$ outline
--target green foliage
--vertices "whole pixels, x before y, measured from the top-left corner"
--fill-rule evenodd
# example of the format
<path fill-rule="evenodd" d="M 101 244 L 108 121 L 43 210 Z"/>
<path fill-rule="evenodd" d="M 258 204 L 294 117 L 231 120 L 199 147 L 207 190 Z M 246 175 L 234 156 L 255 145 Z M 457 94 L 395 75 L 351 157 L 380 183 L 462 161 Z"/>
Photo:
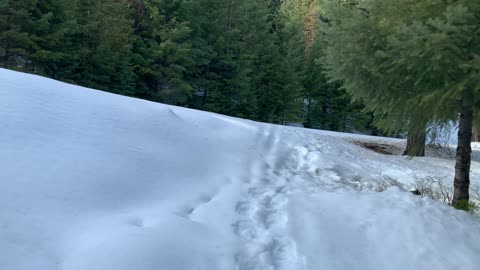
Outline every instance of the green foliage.
<path fill-rule="evenodd" d="M 19 1 L 3 1 L 0 5 L 0 27 L 1 31 L 0 35 L 2 47 L 0 51 L 3 66 L 10 68 L 24 70 L 38 73 L 44 75 L 53 76 L 65 58 L 66 52 L 62 47 L 62 41 L 66 32 L 68 32 L 69 18 L 69 9 L 65 2 L 60 0 L 47 0 L 43 1 L 27 0 Z"/>
<path fill-rule="evenodd" d="M 409 137 L 425 142 L 424 131 L 428 122 L 446 122 L 457 119 L 460 114 L 456 165 L 455 192 L 454 202 L 468 197 L 470 157 L 470 144 L 472 125 L 472 114 L 478 118 L 478 110 L 480 103 L 480 57 L 480 2 L 467 0 L 449 1 L 372 0 L 368 1 L 325 1 L 327 19 L 323 28 L 328 46 L 324 60 L 327 64 L 327 72 L 331 80 L 343 83 L 343 87 L 357 100 L 362 100 L 380 119 L 376 125 L 391 131 L 408 126 Z M 468 199 L 455 205 L 463 209 L 468 209 Z M 423 152 L 423 148 L 413 147 L 408 152 Z M 422 130 L 418 136 L 410 136 L 413 130 Z"/>
<path fill-rule="evenodd" d="M 318 60 L 324 53 L 324 44 L 318 38 L 318 22 L 320 7 L 315 0 L 287 1 L 255 0 L 108 0 L 104 1 L 84 0 L 0 0 L 0 66 L 48 76 L 56 79 L 89 87 L 165 103 L 202 109 L 234 116 L 279 124 L 302 123 L 309 127 L 348 131 L 365 129 L 364 119 L 370 119 L 368 114 L 362 113 L 363 106 L 358 103 L 351 104 L 350 95 L 340 89 L 340 83 L 330 83 L 324 74 L 325 64 Z"/>
<path fill-rule="evenodd" d="M 476 210 L 480 209 L 479 208 L 479 205 L 473 202 L 471 202 L 467 200 L 460 200 L 454 207 L 457 209 L 466 211 L 472 214 L 474 214 Z"/>
<path fill-rule="evenodd" d="M 185 104 L 188 99 L 191 95 L 191 86 L 184 76 L 189 67 L 193 65 L 190 55 L 192 45 L 189 39 L 191 31 L 187 22 L 180 21 L 178 13 L 181 1 L 140 0 L 136 2 L 136 13 L 134 14 L 135 36 L 133 47 L 133 62 L 137 75 L 140 79 L 139 84 L 140 91 L 138 96 L 163 102 L 178 105 Z"/>
<path fill-rule="evenodd" d="M 73 71 L 65 77 L 85 86 L 121 93 L 126 93 L 131 92 L 133 88 L 132 81 L 135 76 L 131 67 L 132 30 L 132 22 L 129 17 L 129 6 L 127 0 L 116 1 L 112 2 L 104 1 L 78 0 L 76 4 L 76 12 L 79 16 L 76 22 L 76 30 L 71 37 L 72 50 L 75 52 L 71 58 Z"/>
<path fill-rule="evenodd" d="M 306 105 L 306 115 L 304 125 L 307 127 L 340 131 L 369 131 L 373 116 L 369 113 L 364 111 L 364 107 L 362 103 L 357 101 L 352 102 L 351 97 L 345 90 L 341 88 L 341 84 L 336 82 L 330 82 L 325 75 L 325 64 L 321 60 L 323 56 L 323 40 L 319 38 L 313 46 L 311 58 L 306 64 L 305 78 L 304 80 Z"/>
<path fill-rule="evenodd" d="M 341 81 L 345 89 L 357 100 L 362 100 L 376 115 L 381 117 L 377 125 L 390 130 L 413 125 L 422 125 L 431 120 L 447 120 L 456 118 L 459 106 L 463 106 L 461 100 L 477 103 L 478 79 L 478 60 L 476 56 L 479 51 L 478 17 L 479 5 L 477 1 L 424 1 L 414 2 L 406 0 L 388 0 L 384 1 L 350 1 L 348 5 L 339 1 L 326 1 L 326 15 L 330 20 L 323 27 L 328 45 L 324 59 L 327 64 L 328 75 L 334 81 Z"/>

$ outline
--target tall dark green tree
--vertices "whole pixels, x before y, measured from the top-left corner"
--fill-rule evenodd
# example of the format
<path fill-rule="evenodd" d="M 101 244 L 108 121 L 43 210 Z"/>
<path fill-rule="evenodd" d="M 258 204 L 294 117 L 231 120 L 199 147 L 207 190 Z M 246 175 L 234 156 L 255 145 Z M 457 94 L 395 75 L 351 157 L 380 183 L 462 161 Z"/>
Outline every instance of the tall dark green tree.
<path fill-rule="evenodd" d="M 286 47 L 297 48 L 296 53 L 300 66 L 295 69 L 300 76 L 302 86 L 298 88 L 303 90 L 302 102 L 304 114 L 303 122 L 305 127 L 310 127 L 333 130 L 348 131 L 367 131 L 366 127 L 371 118 L 367 113 L 362 112 L 363 107 L 361 103 L 357 102 L 351 102 L 350 95 L 340 88 L 340 83 L 331 82 L 324 74 L 325 64 L 321 59 L 324 53 L 326 43 L 323 42 L 322 33 L 319 28 L 322 17 L 321 12 L 321 6 L 318 1 L 312 0 L 301 0 L 297 1 L 283 1 L 282 12 L 286 23 L 289 27 L 293 34 L 287 39 L 290 44 Z M 292 41 L 298 42 L 295 45 Z"/>
<path fill-rule="evenodd" d="M 221 84 L 220 79 L 223 72 L 219 67 L 219 55 L 224 44 L 225 40 L 225 31 L 227 8 L 227 2 L 216 0 L 188 0 L 182 5 L 183 13 L 182 20 L 190 22 L 190 27 L 192 31 L 190 38 L 192 44 L 191 57 L 194 63 L 186 74 L 187 80 L 191 83 L 193 95 L 189 105 L 195 108 L 213 111 L 218 111 L 221 106 L 217 106 L 215 101 L 219 95 Z"/>
<path fill-rule="evenodd" d="M 385 62 L 384 55 L 387 45 L 387 37 L 392 27 L 402 20 L 415 19 L 414 7 L 406 0 L 393 3 L 380 3 L 360 4 L 360 1 L 324 1 L 325 13 L 326 20 L 322 24 L 322 30 L 325 34 L 326 47 L 324 61 L 330 77 L 334 80 L 342 83 L 343 87 L 352 95 L 354 101 L 364 102 L 368 110 L 373 111 L 376 119 L 374 124 L 387 132 L 395 132 L 401 129 L 408 129 L 409 133 L 406 153 L 414 156 L 423 155 L 425 146 L 425 127 L 431 115 L 417 114 L 414 109 L 409 109 L 407 104 L 398 105 L 406 95 L 414 95 L 414 88 L 403 80 L 390 81 L 390 85 L 384 82 L 388 78 L 381 72 Z M 392 97 L 381 94 L 390 89 L 395 89 L 399 91 L 392 91 Z"/>
<path fill-rule="evenodd" d="M 135 71 L 138 77 L 137 85 L 139 97 L 151 99 L 171 104 L 180 105 L 186 104 L 191 94 L 192 86 L 185 78 L 188 69 L 193 65 L 192 58 L 190 57 L 191 49 L 190 35 L 191 31 L 187 22 L 182 21 L 178 13 L 182 1 L 174 0 L 161 1 L 159 0 L 141 0 L 134 3 L 135 38 L 133 46 L 133 55 Z"/>
<path fill-rule="evenodd" d="M 460 123 L 455 171 L 453 206 L 466 208 L 468 204 L 469 171 L 471 150 L 470 146 L 473 112 L 480 98 L 479 66 L 480 38 L 478 27 L 480 20 L 480 4 L 476 1 L 395 1 L 363 1 L 351 6 L 346 6 L 336 1 L 331 1 L 329 6 L 330 26 L 326 27 L 329 44 L 326 60 L 329 65 L 329 74 L 332 78 L 343 82 L 346 89 L 356 97 L 368 101 L 367 105 L 378 113 L 386 115 L 390 125 L 415 124 L 431 120 L 445 121 L 459 117 Z"/>
<path fill-rule="evenodd" d="M 480 3 L 476 1 L 447 1 L 439 3 L 423 3 L 418 6 L 418 11 L 428 15 L 424 18 L 399 25 L 389 39 L 389 49 L 394 53 L 401 53 L 389 63 L 388 67 L 391 74 L 407 69 L 418 75 L 411 79 L 420 95 L 418 106 L 424 111 L 434 111 L 437 118 L 444 119 L 450 119 L 459 114 L 459 126 L 457 152 L 455 170 L 453 205 L 459 208 L 468 208 L 471 143 L 474 110 L 480 102 L 480 81 L 478 75 L 480 71 L 480 32 L 478 27 L 480 23 Z"/>
<path fill-rule="evenodd" d="M 194 57 L 200 60 L 190 76 L 198 95 L 197 104 L 198 107 L 231 115 L 269 122 L 283 123 L 298 118 L 297 113 L 290 113 L 297 110 L 302 100 L 295 94 L 291 95 L 290 90 L 301 91 L 301 85 L 292 86 L 300 80 L 292 75 L 297 73 L 295 65 L 286 61 L 292 61 L 291 54 L 283 41 L 280 33 L 283 23 L 279 17 L 279 6 L 269 1 L 230 1 L 203 0 L 188 2 L 189 16 L 192 20 L 191 25 L 193 29 L 193 47 Z"/>
<path fill-rule="evenodd" d="M 29 0 L 7 1 L 3 0 L 0 6 L 0 35 L 2 47 L 0 51 L 2 66 L 54 77 L 65 59 L 67 52 L 63 45 L 65 41 L 65 35 L 70 31 L 69 27 L 72 19 L 72 11 L 67 1 L 57 0 L 46 0 L 42 1 L 34 0 Z"/>
<path fill-rule="evenodd" d="M 132 95 L 135 87 L 134 83 L 135 77 L 132 66 L 132 53 L 131 53 L 133 38 L 133 23 L 130 17 L 130 4 L 127 0 L 109 1 L 75 0 L 76 7 L 75 14 L 76 18 L 75 32 L 69 37 L 73 52 L 70 63 L 64 76 L 68 79 L 82 85 L 114 92 Z"/>
<path fill-rule="evenodd" d="M 256 114 L 256 98 L 252 86 L 251 69 L 252 55 L 248 49 L 244 28 L 245 19 L 249 12 L 245 1 L 233 1 L 202 0 L 187 2 L 188 17 L 191 18 L 191 25 L 193 29 L 193 56 L 198 60 L 190 75 L 190 79 L 194 85 L 197 98 L 196 107 L 225 114 L 249 118 L 254 118 Z"/>

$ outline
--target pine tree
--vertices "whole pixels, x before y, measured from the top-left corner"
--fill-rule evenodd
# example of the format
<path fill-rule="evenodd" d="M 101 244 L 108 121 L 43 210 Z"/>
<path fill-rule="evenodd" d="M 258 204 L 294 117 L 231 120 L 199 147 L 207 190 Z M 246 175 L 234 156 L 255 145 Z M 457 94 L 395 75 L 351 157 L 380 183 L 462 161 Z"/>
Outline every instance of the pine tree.
<path fill-rule="evenodd" d="M 363 107 L 361 103 L 357 102 L 351 102 L 350 95 L 340 88 L 340 84 L 332 82 L 324 75 L 325 66 L 321 59 L 324 53 L 324 46 L 325 46 L 319 26 L 322 17 L 319 2 L 314 0 L 300 0 L 298 1 L 284 1 L 282 5 L 282 13 L 284 22 L 287 27 L 285 30 L 293 32 L 292 35 L 286 39 L 289 47 L 296 51 L 297 63 L 296 71 L 301 82 L 302 86 L 296 88 L 303 89 L 303 96 L 299 103 L 303 108 L 303 123 L 305 127 L 310 127 L 333 130 L 346 131 L 365 131 L 367 124 L 370 120 L 370 116 L 362 111 Z"/>
<path fill-rule="evenodd" d="M 480 53 L 480 35 L 478 29 L 480 22 L 480 4 L 476 1 L 454 1 L 456 2 L 426 3 L 417 6 L 417 10 L 428 16 L 419 20 L 399 25 L 389 39 L 389 49 L 394 53 L 399 53 L 396 59 L 391 61 L 388 67 L 391 74 L 407 69 L 416 75 L 412 80 L 420 96 L 410 102 L 417 101 L 421 111 L 434 111 L 437 118 L 449 120 L 459 114 L 459 124 L 457 154 L 455 170 L 453 205 L 460 208 L 468 207 L 469 192 L 468 194 L 472 130 L 474 109 L 480 100 L 480 85 L 478 81 L 479 63 L 478 53 Z"/>
<path fill-rule="evenodd" d="M 390 125 L 398 125 L 407 122 L 416 124 L 433 120 L 447 121 L 460 115 L 455 179 L 453 205 L 457 207 L 468 207 L 469 168 L 470 164 L 470 145 L 473 116 L 473 109 L 477 107 L 480 96 L 480 85 L 477 78 L 479 64 L 477 55 L 480 50 L 480 36 L 477 30 L 480 22 L 480 3 L 473 1 L 430 1 L 426 2 L 392 1 L 365 1 L 349 7 L 337 4 L 329 5 L 330 27 L 325 28 L 330 42 L 326 60 L 329 65 L 329 74 L 334 79 L 343 81 L 345 88 L 355 96 L 368 101 L 370 108 L 381 114 L 386 114 L 391 121 Z"/>
<path fill-rule="evenodd" d="M 220 111 L 212 103 L 212 99 L 215 99 L 220 88 L 220 72 L 218 72 L 218 64 L 219 47 L 223 46 L 224 39 L 224 29 L 226 14 L 226 1 L 212 0 L 188 0 L 182 6 L 182 21 L 189 21 L 192 32 L 190 38 L 192 44 L 191 57 L 194 63 L 186 74 L 186 77 L 192 86 L 192 98 L 189 105 L 195 108 L 213 111 Z"/>
<path fill-rule="evenodd" d="M 277 92 L 283 87 L 279 73 L 284 61 L 281 56 L 279 36 L 276 28 L 278 25 L 279 15 L 276 6 L 272 5 L 270 1 L 266 0 L 248 1 L 245 6 L 244 17 L 241 18 L 241 24 L 242 38 L 246 44 L 245 53 L 249 59 L 250 69 L 248 74 L 251 79 L 251 94 L 253 94 L 251 107 L 256 109 L 253 119 L 268 122 L 282 122 L 275 117 L 280 104 L 280 99 L 281 93 Z"/>
<path fill-rule="evenodd" d="M 64 36 L 68 31 L 69 21 L 71 19 L 67 2 L 60 0 L 29 1 L 23 0 L 16 1 L 2 1 L 0 8 L 0 27 L 1 31 L 0 35 L 2 47 L 0 51 L 2 66 L 54 77 L 67 53 L 63 48 Z"/>
<path fill-rule="evenodd" d="M 181 1 L 175 0 L 162 1 L 158 0 L 142 0 L 135 2 L 137 14 L 134 15 L 135 25 L 135 34 L 136 38 L 133 46 L 135 71 L 139 78 L 139 97 L 155 100 L 171 104 L 180 105 L 187 104 L 190 97 L 192 88 L 190 84 L 186 79 L 186 74 L 189 67 L 193 65 L 192 60 L 190 57 L 191 47 L 190 36 L 191 30 L 188 26 L 188 23 L 180 20 L 178 12 L 180 8 Z"/>
<path fill-rule="evenodd" d="M 269 1 L 234 1 L 202 0 L 187 3 L 193 29 L 193 47 L 194 57 L 199 60 L 190 77 L 196 93 L 200 98 L 196 104 L 200 108 L 235 116 L 266 121 L 274 121 L 268 118 L 266 110 L 275 110 L 263 103 L 279 83 L 273 77 L 281 58 L 276 44 L 277 40 L 273 26 L 275 15 L 275 8 L 271 6 Z"/>
<path fill-rule="evenodd" d="M 412 138 L 422 137 L 428 120 L 432 115 L 414 113 L 414 108 L 408 109 L 409 103 L 399 104 L 405 95 L 414 95 L 414 88 L 403 80 L 387 81 L 390 77 L 385 76 L 383 68 L 385 63 L 385 53 L 387 49 L 387 36 L 395 23 L 406 20 L 415 18 L 413 7 L 409 2 L 398 1 L 392 4 L 387 2 L 379 3 L 378 2 L 361 5 L 359 1 L 343 1 L 337 2 L 332 1 L 324 3 L 326 20 L 321 30 L 325 33 L 326 48 L 323 60 L 329 75 L 333 80 L 341 82 L 343 87 L 348 93 L 352 94 L 353 100 L 364 103 L 368 109 L 374 112 L 375 118 L 375 125 L 387 132 L 393 132 L 405 128 L 410 130 L 408 154 L 413 155 L 422 155 L 425 144 L 424 140 L 415 140 L 420 144 L 412 144 Z M 392 93 L 391 96 L 384 95 L 385 92 Z"/>
<path fill-rule="evenodd" d="M 216 87 L 210 90 L 211 97 L 210 102 L 205 105 L 207 109 L 212 110 L 229 115 L 248 118 L 252 118 L 256 112 L 256 105 L 255 94 L 252 87 L 251 68 L 252 56 L 249 51 L 248 44 L 244 39 L 245 29 L 244 30 L 245 17 L 248 12 L 246 9 L 248 2 L 232 0 L 224 3 L 217 12 L 221 17 L 220 21 L 219 35 L 214 42 L 214 51 L 216 56 L 209 67 L 209 72 L 215 73 Z"/>
<path fill-rule="evenodd" d="M 132 21 L 130 18 L 130 5 L 127 0 L 109 1 L 75 0 L 75 15 L 76 19 L 73 32 L 68 36 L 70 50 L 73 52 L 61 76 L 65 80 L 72 81 L 81 85 L 113 92 L 132 95 L 135 87 L 133 83 L 135 77 L 132 66 L 132 50 L 133 34 Z"/>
<path fill-rule="evenodd" d="M 294 23 L 290 24 L 287 23 L 281 31 L 281 55 L 284 57 L 277 74 L 280 78 L 279 98 L 280 98 L 276 114 L 279 118 L 278 121 L 282 124 L 286 124 L 289 122 L 301 122 L 301 111 L 304 101 L 302 95 L 304 91 L 302 82 L 304 74 L 304 45 L 301 32 L 298 32 L 298 25 Z"/>

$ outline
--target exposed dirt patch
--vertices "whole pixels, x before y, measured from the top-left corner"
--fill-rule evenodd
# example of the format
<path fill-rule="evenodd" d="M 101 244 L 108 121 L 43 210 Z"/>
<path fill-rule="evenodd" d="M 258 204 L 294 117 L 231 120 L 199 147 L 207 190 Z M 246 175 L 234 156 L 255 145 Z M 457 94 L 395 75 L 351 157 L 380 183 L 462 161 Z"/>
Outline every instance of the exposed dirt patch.
<path fill-rule="evenodd" d="M 354 141 L 354 143 L 360 146 L 368 149 L 381 154 L 388 155 L 397 155 L 400 151 L 401 153 L 401 149 L 393 145 L 379 143 L 367 142 L 358 141 Z"/>

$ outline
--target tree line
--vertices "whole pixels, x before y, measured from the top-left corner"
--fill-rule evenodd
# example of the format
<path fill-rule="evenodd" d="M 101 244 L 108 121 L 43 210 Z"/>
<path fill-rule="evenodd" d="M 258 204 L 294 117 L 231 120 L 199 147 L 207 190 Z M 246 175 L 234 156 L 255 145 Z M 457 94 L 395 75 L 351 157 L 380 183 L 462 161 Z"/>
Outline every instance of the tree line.
<path fill-rule="evenodd" d="M 372 132 L 372 114 L 363 112 L 363 105 L 358 102 L 352 104 L 350 96 L 336 83 L 330 83 L 322 71 L 324 67 L 314 60 L 323 54 L 318 35 L 319 2 L 312 0 L 288 1 L 268 0 L 12 0 L 2 0 L 0 6 L 0 63 L 2 67 L 38 74 L 71 83 L 124 95 L 170 104 L 204 110 L 266 122 L 282 124 L 301 123 L 307 127 L 343 131 Z"/>

